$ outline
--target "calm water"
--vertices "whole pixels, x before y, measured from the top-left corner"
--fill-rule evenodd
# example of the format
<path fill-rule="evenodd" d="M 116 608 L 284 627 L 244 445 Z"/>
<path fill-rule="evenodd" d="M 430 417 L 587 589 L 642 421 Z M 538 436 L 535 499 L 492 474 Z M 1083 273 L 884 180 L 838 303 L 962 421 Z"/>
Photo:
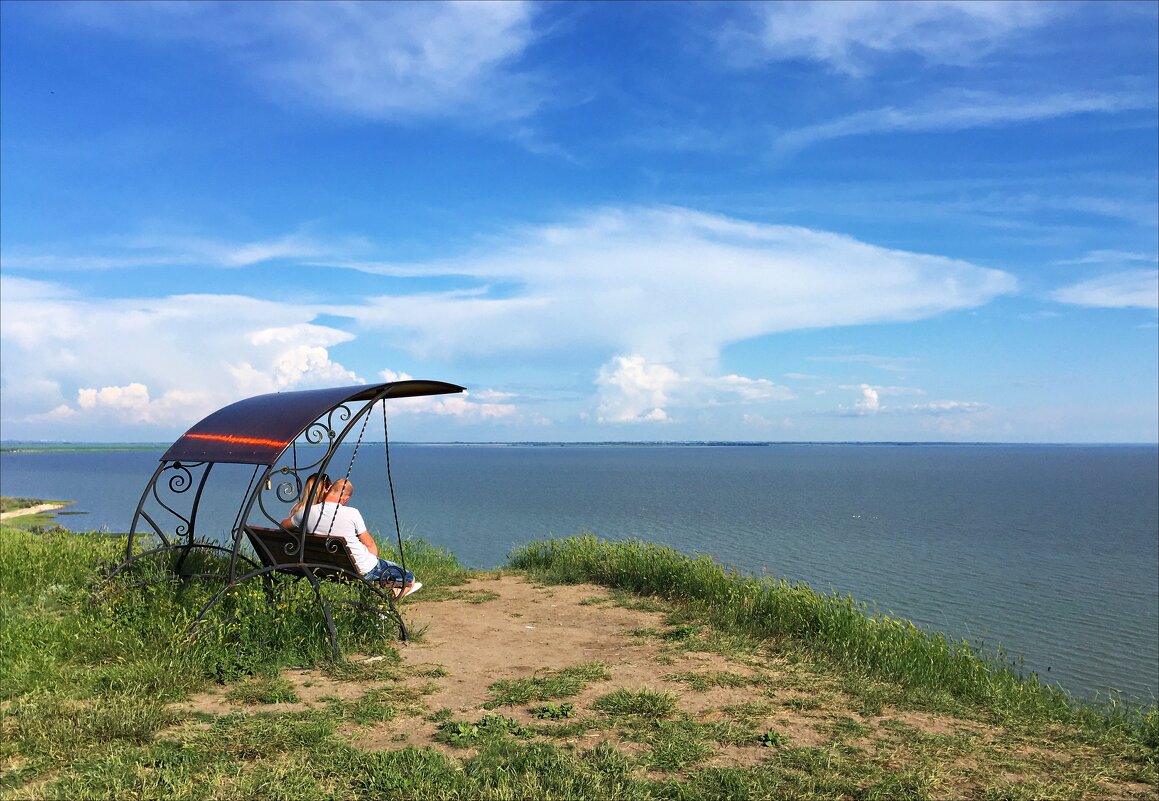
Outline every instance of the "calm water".
<path fill-rule="evenodd" d="M 449 548 L 468 566 L 499 567 L 511 549 L 533 540 L 588 531 L 609 539 L 637 537 L 688 552 L 706 553 L 744 572 L 797 580 L 875 603 L 878 609 L 1024 658 L 1024 667 L 1080 696 L 1116 689 L 1126 698 L 1154 704 L 1159 688 L 1159 453 L 1156 447 L 803 445 L 737 446 L 396 446 L 390 451 L 403 532 Z M 156 465 L 161 452 L 0 454 L 0 494 L 73 499 L 79 515 L 58 518 L 71 529 L 127 530 L 140 493 Z M 353 470 L 355 501 L 373 529 L 394 535 L 381 444 L 365 446 Z M 219 496 L 200 533 L 228 529 L 251 470 L 215 475 Z"/>

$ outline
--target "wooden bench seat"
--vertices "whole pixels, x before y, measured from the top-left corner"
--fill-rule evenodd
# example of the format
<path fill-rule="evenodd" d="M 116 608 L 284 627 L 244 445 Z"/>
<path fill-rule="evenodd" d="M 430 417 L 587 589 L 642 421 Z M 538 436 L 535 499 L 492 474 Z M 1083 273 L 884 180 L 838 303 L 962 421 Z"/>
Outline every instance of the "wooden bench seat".
<path fill-rule="evenodd" d="M 390 615 L 398 624 L 400 637 L 405 643 L 408 637 L 406 626 L 395 605 L 395 599 L 402 591 L 404 585 L 400 578 L 384 577 L 377 580 L 369 580 L 358 570 L 346 541 L 339 537 L 320 535 L 305 535 L 277 528 L 246 526 L 243 530 L 263 566 L 262 572 L 278 572 L 301 578 L 311 575 L 318 578 L 349 582 L 360 582 L 385 603 Z M 336 658 L 338 654 L 337 640 L 329 607 L 321 600 Z M 365 604 L 353 603 L 355 607 L 368 608 Z"/>
<path fill-rule="evenodd" d="M 401 581 L 388 576 L 375 581 L 365 579 L 357 567 L 346 541 L 339 537 L 306 534 L 305 536 L 278 528 L 246 526 L 245 532 L 260 561 L 265 567 L 276 568 L 278 572 L 300 577 L 305 576 L 301 565 L 309 564 L 314 574 L 320 577 L 342 580 L 361 580 L 379 587 L 397 585 L 401 586 Z"/>

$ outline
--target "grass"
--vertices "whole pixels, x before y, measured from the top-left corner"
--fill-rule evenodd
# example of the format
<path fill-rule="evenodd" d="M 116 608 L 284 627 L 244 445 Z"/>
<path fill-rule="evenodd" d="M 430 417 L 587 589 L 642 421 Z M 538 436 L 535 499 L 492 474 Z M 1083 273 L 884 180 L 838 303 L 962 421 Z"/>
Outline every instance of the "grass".
<path fill-rule="evenodd" d="M 574 696 L 586 687 L 590 682 L 610 679 L 611 675 L 606 665 L 596 662 L 562 669 L 541 676 L 515 680 L 500 681 L 490 686 L 494 696 L 485 704 L 486 708 L 523 704 L 533 701 L 547 701 Z"/>
<path fill-rule="evenodd" d="M 343 605 L 351 589 L 327 585 L 347 659 L 332 660 L 308 585 L 277 580 L 271 594 L 243 586 L 230 593 L 193 641 L 184 632 L 208 590 L 161 580 L 161 565 L 145 565 L 129 579 L 101 592 L 103 569 L 118 559 L 123 542 L 110 536 L 2 526 L 0 532 L 0 795 L 5 799 L 165 798 L 492 799 L 525 798 L 689 799 L 742 798 L 1101 798 L 1109 795 L 1154 798 L 1158 788 L 1154 711 L 1084 705 L 1006 673 L 1000 663 L 981 654 L 957 651 L 924 632 L 849 617 L 846 600 L 734 575 L 706 560 L 635 551 L 589 539 L 537 544 L 535 560 L 520 552 L 507 573 L 533 569 L 538 580 L 599 581 L 615 589 L 608 601 L 664 615 L 664 624 L 638 628 L 624 647 L 648 647 L 675 666 L 653 665 L 649 683 L 623 680 L 619 665 L 590 661 L 490 684 L 485 711 L 437 707 L 430 694 L 456 678 L 439 665 L 406 663 L 376 616 Z M 457 589 L 470 575 L 446 552 L 417 541 L 408 544 L 407 562 L 433 591 L 421 603 L 491 604 L 495 592 Z M 925 668 L 902 671 L 897 667 L 921 653 L 947 661 L 975 659 L 985 675 L 968 682 L 969 666 L 957 665 L 954 683 L 943 686 Z M 190 712 L 188 701 L 207 693 L 226 702 L 215 712 Z M 728 599 L 747 598 L 752 620 L 715 607 Z M 685 592 L 667 571 L 696 580 L 702 594 Z M 406 744 L 404 733 L 426 727 L 421 749 Z M 858 635 L 877 639 L 860 647 L 848 641 Z M 372 746 L 362 738 L 386 731 Z"/>
<path fill-rule="evenodd" d="M 1159 711 L 1112 705 L 1099 708 L 1078 702 L 1060 689 L 1040 683 L 1036 675 L 1022 676 L 1000 653 L 988 654 L 965 642 L 953 642 L 940 633 L 923 630 L 906 620 L 872 614 L 866 605 L 846 596 L 820 593 L 803 584 L 741 576 L 704 556 L 690 558 L 668 548 L 633 540 L 612 543 L 589 535 L 533 543 L 512 553 L 511 566 L 531 571 L 542 580 L 566 583 L 592 582 L 638 595 L 674 601 L 683 612 L 718 631 L 774 643 L 788 643 L 847 671 L 904 686 L 912 698 L 924 697 L 924 703 L 950 712 L 968 706 L 990 708 L 998 721 L 1080 722 L 1092 731 L 1121 730 L 1148 748 L 1159 748 Z M 700 624 L 681 623 L 660 635 L 666 639 L 677 641 L 698 637 Z"/>

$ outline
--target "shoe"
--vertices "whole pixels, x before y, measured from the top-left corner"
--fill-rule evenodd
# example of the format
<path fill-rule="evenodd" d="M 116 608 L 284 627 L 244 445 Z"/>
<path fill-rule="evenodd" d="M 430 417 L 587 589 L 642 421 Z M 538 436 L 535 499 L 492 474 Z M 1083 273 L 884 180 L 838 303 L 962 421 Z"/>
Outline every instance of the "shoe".
<path fill-rule="evenodd" d="M 422 588 L 422 583 L 416 581 L 403 590 L 402 595 L 401 593 L 400 598 L 405 597 L 416 592 Z"/>

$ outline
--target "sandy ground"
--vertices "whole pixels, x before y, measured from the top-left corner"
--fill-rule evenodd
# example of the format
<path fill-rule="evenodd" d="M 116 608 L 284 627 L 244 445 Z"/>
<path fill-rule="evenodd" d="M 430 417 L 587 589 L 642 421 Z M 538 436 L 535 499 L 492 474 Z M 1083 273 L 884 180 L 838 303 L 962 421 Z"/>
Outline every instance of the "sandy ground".
<path fill-rule="evenodd" d="M 39 505 L 0 513 L 0 521 L 7 520 L 13 518 L 55 510 L 64 508 L 65 504 L 49 503 L 45 503 Z"/>

